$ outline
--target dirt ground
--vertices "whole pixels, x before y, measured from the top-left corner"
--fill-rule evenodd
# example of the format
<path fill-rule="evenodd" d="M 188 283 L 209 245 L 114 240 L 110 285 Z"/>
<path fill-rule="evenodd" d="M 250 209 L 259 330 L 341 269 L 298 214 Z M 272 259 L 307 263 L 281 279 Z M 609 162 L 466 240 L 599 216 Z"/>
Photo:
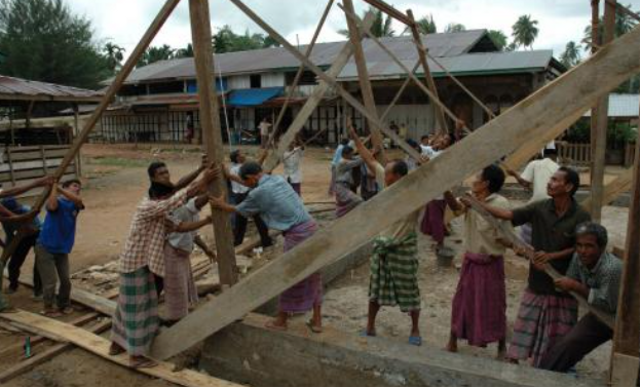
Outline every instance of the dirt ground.
<path fill-rule="evenodd" d="M 167 162 L 174 180 L 198 167 L 200 154 L 196 147 L 177 146 L 163 148 L 149 147 L 88 145 L 83 150 L 85 183 L 83 195 L 87 209 L 79 217 L 76 244 L 71 256 L 72 272 L 78 272 L 93 266 L 106 264 L 117 259 L 127 235 L 130 221 L 136 205 L 149 187 L 145 168 L 151 160 L 160 159 Z M 93 386 L 114 387 L 124 385 L 139 387 L 166 385 L 166 383 L 141 376 L 79 350 L 73 350 L 60 356 L 28 373 L 9 382 L 8 386 L 64 387 L 77 386 Z M 456 267 L 442 268 L 437 266 L 429 238 L 420 234 L 421 267 L 420 277 L 423 305 L 421 328 L 425 344 L 437 350 L 443 348 L 448 336 L 451 300 L 457 284 L 458 274 Z M 326 294 L 324 312 L 327 323 L 356 334 L 365 326 L 367 310 L 368 266 L 364 265 L 337 282 Z M 330 177 L 329 167 L 332 151 L 327 149 L 309 149 L 305 154 L 303 165 L 303 195 L 305 202 L 324 202 L 333 200 L 326 192 Z M 514 320 L 520 296 L 525 286 L 527 263 L 511 254 L 506 259 L 509 329 Z M 409 326 L 409 317 L 392 308 L 381 310 L 377 335 L 406 342 Z M 610 230 L 612 244 L 623 245 L 628 211 L 623 208 L 605 207 L 603 222 Z M 594 353 L 578 367 L 579 376 L 601 378 L 608 367 L 609 344 Z M 7 297 L 15 306 L 35 312 L 40 310 L 41 304 L 31 299 L 28 289 L 21 287 L 18 293 Z M 8 331 L 0 327 L 0 350 L 24 341 L 24 334 Z M 460 352 L 475 356 L 494 357 L 496 348 L 481 349 L 471 348 L 460 342 Z M 453 222 L 453 235 L 447 241 L 448 245 L 459 251 L 462 245 L 459 222 Z M 17 350 L 10 356 L 0 359 L 0 373 L 21 359 Z M 33 260 L 31 256 L 23 268 L 24 275 L 29 275 Z M 201 233 L 211 242 L 211 230 L 206 227 Z M 74 280 L 74 286 L 91 288 L 80 280 Z M 254 155 L 256 148 L 246 148 L 247 153 Z M 40 351 L 47 346 L 38 346 L 35 351 Z M 459 266 L 460 253 L 454 263 Z M 80 311 L 66 320 L 79 316 Z"/>

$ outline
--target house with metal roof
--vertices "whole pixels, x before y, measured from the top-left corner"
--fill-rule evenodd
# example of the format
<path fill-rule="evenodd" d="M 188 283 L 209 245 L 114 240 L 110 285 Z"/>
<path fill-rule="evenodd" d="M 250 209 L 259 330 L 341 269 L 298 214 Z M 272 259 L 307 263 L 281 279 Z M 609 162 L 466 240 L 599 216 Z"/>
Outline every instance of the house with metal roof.
<path fill-rule="evenodd" d="M 471 128 L 479 127 L 489 118 L 446 74 L 445 69 L 460 80 L 495 112 L 499 113 L 527 96 L 566 70 L 554 57 L 551 50 L 501 52 L 493 43 L 485 29 L 461 32 L 423 35 L 423 43 L 437 63 L 430 60 L 429 65 L 442 101 Z M 118 96 L 118 101 L 102 121 L 102 138 L 109 142 L 134 141 L 184 141 L 188 132 L 198 132 L 198 103 L 196 75 L 193 58 L 186 58 L 158 62 L 135 70 L 126 81 Z M 221 118 L 227 134 L 242 133 L 248 138 L 255 136 L 257 124 L 265 117 L 274 122 L 291 87 L 300 62 L 282 47 L 264 49 L 215 55 L 217 89 L 221 104 Z M 374 95 L 380 114 L 387 108 L 406 79 L 404 71 L 374 42 L 364 38 L 363 47 L 373 87 Z M 343 130 L 345 117 L 353 117 L 358 127 L 366 127 L 366 121 L 334 92 L 329 92 L 309 120 L 303 132 L 308 137 L 322 132 L 317 141 L 322 144 L 338 142 Z M 432 131 L 434 126 L 433 104 L 417 86 L 409 85 L 386 117 L 387 123 L 406 124 L 409 129 L 409 135 L 416 139 Z M 305 71 L 284 116 L 282 127 L 287 128 L 318 82 L 315 74 Z M 411 36 L 401 36 L 380 39 L 408 68 L 413 68 L 418 60 L 418 53 Z M 346 42 L 317 43 L 309 58 L 322 69 L 329 68 Z M 337 79 L 348 90 L 358 97 L 359 91 L 356 67 L 352 58 Z M 416 73 L 420 78 L 423 74 L 420 68 Z"/>

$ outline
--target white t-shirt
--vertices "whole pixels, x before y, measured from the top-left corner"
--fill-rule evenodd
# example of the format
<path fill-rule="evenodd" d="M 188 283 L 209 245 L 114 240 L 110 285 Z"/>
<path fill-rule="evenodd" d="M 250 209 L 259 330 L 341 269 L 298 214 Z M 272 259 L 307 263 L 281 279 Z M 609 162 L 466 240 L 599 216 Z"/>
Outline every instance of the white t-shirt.
<path fill-rule="evenodd" d="M 533 195 L 529 202 L 529 203 L 550 198 L 547 194 L 547 185 L 550 179 L 559 168 L 559 164 L 548 158 L 531 161 L 526 167 L 521 177 L 528 182 L 532 184 Z"/>
<path fill-rule="evenodd" d="M 301 183 L 302 179 L 302 175 L 300 167 L 301 162 L 303 154 L 302 148 L 298 147 L 290 151 L 286 151 L 283 156 L 284 177 L 291 183 L 296 184 Z"/>
<path fill-rule="evenodd" d="M 193 198 L 184 205 L 175 210 L 169 215 L 169 219 L 177 225 L 184 222 L 195 222 L 199 221 L 199 211 L 195 205 L 196 199 Z M 174 232 L 167 235 L 167 240 L 172 247 L 191 253 L 194 247 L 194 238 L 198 235 L 196 231 L 182 233 Z"/>
<path fill-rule="evenodd" d="M 233 193 L 236 194 L 243 194 L 248 192 L 249 188 L 248 187 L 237 182 L 232 180 L 231 183 L 231 188 Z M 239 175 L 240 169 L 242 165 L 243 164 L 232 164 L 230 171 L 233 175 Z"/>
<path fill-rule="evenodd" d="M 271 124 L 266 122 L 262 122 L 258 125 L 260 132 L 260 134 L 263 136 L 268 136 L 269 134 L 269 129 L 271 126 Z"/>

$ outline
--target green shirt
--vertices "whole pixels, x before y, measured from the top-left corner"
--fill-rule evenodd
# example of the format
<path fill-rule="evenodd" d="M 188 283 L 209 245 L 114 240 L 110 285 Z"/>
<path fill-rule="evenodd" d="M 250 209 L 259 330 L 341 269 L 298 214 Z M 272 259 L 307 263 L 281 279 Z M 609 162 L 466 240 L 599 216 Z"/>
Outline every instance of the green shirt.
<path fill-rule="evenodd" d="M 518 226 L 528 223 L 532 224 L 532 245 L 536 251 L 544 251 L 548 253 L 557 252 L 575 246 L 575 230 L 578 225 L 591 219 L 590 215 L 573 200 L 569 209 L 561 218 L 556 215 L 554 199 L 547 199 L 532 203 L 526 206 L 513 211 L 512 225 Z M 536 269 L 533 265 L 530 265 L 528 284 L 529 289 L 537 294 L 544 294 L 563 295 L 563 293 L 557 292 L 551 278 L 545 273 Z M 565 258 L 550 261 L 551 265 L 561 274 L 565 274 L 571 261 L 570 255 Z"/>

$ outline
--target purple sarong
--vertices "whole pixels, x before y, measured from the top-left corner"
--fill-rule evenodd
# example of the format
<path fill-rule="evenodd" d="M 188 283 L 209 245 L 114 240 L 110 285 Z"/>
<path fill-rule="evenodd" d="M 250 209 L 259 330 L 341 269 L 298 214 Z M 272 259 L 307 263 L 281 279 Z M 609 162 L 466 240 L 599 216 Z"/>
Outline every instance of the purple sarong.
<path fill-rule="evenodd" d="M 459 281 L 453 301 L 451 327 L 453 333 L 459 338 L 468 340 L 470 345 L 483 347 L 490 343 L 504 340 L 506 336 L 506 293 L 505 284 L 504 261 L 502 256 L 497 257 L 483 254 L 475 254 L 467 252 L 464 258 Z"/>
<path fill-rule="evenodd" d="M 355 193 L 344 183 L 336 183 L 334 188 L 336 204 L 336 215 L 338 218 L 344 216 L 353 209 L 363 202 L 363 199 Z"/>
<path fill-rule="evenodd" d="M 288 289 L 280 295 L 279 303 L 280 311 L 290 313 L 299 313 L 306 312 L 312 309 L 314 305 L 322 304 L 323 288 L 322 278 L 320 273 L 315 273 Z M 284 237 L 284 252 L 288 251 L 312 236 L 318 229 L 316 222 L 312 220 L 295 226 L 283 233 Z"/>
<path fill-rule="evenodd" d="M 444 221 L 444 217 L 446 206 L 446 202 L 443 200 L 433 200 L 427 204 L 424 216 L 422 221 L 421 228 L 422 234 L 429 235 L 439 244 L 444 241 L 446 231 Z"/>

